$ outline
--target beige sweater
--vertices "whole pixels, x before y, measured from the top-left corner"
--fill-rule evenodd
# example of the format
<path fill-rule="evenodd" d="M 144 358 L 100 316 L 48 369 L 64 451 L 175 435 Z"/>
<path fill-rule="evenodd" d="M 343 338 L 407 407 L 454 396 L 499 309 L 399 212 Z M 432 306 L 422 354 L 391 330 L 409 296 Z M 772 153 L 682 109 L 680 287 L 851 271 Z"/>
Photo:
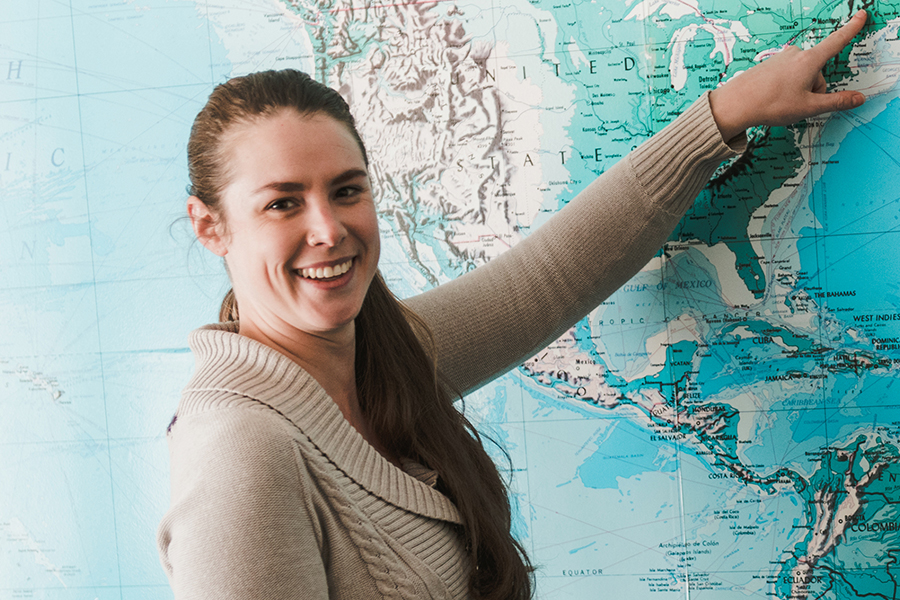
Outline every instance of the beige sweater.
<path fill-rule="evenodd" d="M 467 598 L 468 575 L 457 510 L 447 498 L 428 485 L 429 474 L 413 464 L 398 470 L 365 442 L 313 378 L 280 353 L 235 333 L 234 323 L 207 326 L 192 333 L 189 341 L 196 357 L 196 372 L 184 391 L 169 437 L 171 460 L 171 507 L 159 527 L 158 546 L 163 565 L 177 599 L 279 599 Z M 422 316 L 434 332 L 440 367 L 459 390 L 470 391 L 518 364 L 565 331 L 634 274 L 654 255 L 719 163 L 734 152 L 721 141 L 705 96 L 662 132 L 617 164 L 526 240 L 488 264 L 452 282 L 408 300 L 408 305 Z"/>

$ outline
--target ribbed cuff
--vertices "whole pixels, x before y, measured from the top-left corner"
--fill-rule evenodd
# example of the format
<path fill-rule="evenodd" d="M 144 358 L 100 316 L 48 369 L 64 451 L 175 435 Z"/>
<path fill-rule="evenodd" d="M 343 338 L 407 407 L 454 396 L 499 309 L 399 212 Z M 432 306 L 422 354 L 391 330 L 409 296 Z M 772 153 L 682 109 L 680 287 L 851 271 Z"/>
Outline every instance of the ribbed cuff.
<path fill-rule="evenodd" d="M 732 140 L 731 146 L 725 143 L 713 118 L 707 92 L 671 123 L 653 137 L 651 142 L 643 144 L 632 152 L 630 158 L 636 177 L 651 198 L 662 198 L 663 209 L 673 214 L 679 214 L 685 211 L 694 200 L 694 195 L 682 193 L 688 189 L 701 189 L 721 162 L 742 152 L 746 146 L 746 139 L 742 135 Z"/>

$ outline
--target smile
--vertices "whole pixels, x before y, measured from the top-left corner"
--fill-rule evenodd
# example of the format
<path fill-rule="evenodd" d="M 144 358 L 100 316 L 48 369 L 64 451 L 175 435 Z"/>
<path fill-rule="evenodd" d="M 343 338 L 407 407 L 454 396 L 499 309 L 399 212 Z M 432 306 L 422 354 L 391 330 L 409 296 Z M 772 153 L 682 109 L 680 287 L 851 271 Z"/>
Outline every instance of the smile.
<path fill-rule="evenodd" d="M 304 268 L 300 270 L 300 275 L 305 278 L 312 279 L 327 279 L 339 276 L 349 271 L 353 263 L 353 259 L 350 259 L 345 262 L 334 266 L 329 266 L 314 268 Z"/>

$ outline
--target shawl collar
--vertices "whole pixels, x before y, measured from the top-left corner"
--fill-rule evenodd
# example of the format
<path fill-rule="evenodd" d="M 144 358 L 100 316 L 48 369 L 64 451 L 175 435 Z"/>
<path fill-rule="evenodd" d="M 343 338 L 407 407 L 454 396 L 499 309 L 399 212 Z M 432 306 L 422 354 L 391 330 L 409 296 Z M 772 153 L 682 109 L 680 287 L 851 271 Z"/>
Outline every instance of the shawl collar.
<path fill-rule="evenodd" d="M 238 323 L 231 322 L 208 325 L 192 332 L 188 338 L 195 357 L 195 373 L 184 390 L 178 412 L 182 414 L 255 402 L 270 407 L 287 419 L 321 451 L 325 458 L 361 486 L 394 506 L 428 517 L 461 524 L 460 516 L 454 504 L 444 495 L 390 463 L 366 441 L 345 419 L 336 404 L 309 374 L 286 356 L 269 347 L 238 334 Z"/>

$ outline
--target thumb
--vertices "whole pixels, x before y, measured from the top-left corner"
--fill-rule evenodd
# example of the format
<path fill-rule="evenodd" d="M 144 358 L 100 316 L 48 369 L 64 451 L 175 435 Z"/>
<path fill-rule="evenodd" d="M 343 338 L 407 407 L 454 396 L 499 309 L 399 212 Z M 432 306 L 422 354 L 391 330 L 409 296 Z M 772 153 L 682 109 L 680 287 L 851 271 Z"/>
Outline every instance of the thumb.
<path fill-rule="evenodd" d="M 809 116 L 813 116 L 824 113 L 836 111 L 844 111 L 859 107 L 865 102 L 866 98 L 861 92 L 855 91 L 841 91 L 832 93 L 812 94 L 810 98 Z"/>

